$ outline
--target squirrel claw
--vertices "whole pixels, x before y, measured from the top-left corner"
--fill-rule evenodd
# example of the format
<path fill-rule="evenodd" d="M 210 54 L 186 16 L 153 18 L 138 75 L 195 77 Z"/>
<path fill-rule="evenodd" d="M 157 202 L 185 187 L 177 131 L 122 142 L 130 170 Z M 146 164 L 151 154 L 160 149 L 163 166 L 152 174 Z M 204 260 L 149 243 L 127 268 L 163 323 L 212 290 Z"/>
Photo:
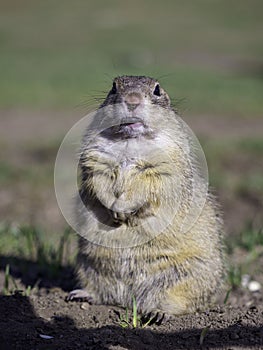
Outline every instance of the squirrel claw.
<path fill-rule="evenodd" d="M 145 323 L 149 322 L 149 324 L 153 324 L 162 325 L 160 324 L 164 321 L 166 321 L 166 315 L 164 313 L 160 312 L 150 312 L 143 316 L 143 323 Z"/>
<path fill-rule="evenodd" d="M 72 291 L 66 296 L 66 301 L 70 301 L 77 300 L 86 301 L 91 304 L 93 300 L 91 296 L 89 295 L 87 291 L 81 289 L 77 289 Z"/>

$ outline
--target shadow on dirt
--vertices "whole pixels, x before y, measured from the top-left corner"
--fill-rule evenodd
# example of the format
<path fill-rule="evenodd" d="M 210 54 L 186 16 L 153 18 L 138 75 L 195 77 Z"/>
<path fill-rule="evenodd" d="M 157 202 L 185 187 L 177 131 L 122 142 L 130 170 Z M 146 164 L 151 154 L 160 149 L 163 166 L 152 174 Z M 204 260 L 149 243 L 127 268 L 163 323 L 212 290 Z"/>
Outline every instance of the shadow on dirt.
<path fill-rule="evenodd" d="M 45 261 L 42 263 L 37 263 L 23 258 L 19 258 L 12 256 L 0 256 L 0 269 L 4 272 L 7 265 L 11 266 L 9 274 L 15 279 L 20 279 L 22 284 L 27 287 L 28 286 L 40 288 L 53 288 L 58 287 L 67 292 L 79 286 L 72 266 L 64 266 L 53 264 L 49 264 Z M 12 281 L 10 281 L 10 285 L 12 286 Z"/>

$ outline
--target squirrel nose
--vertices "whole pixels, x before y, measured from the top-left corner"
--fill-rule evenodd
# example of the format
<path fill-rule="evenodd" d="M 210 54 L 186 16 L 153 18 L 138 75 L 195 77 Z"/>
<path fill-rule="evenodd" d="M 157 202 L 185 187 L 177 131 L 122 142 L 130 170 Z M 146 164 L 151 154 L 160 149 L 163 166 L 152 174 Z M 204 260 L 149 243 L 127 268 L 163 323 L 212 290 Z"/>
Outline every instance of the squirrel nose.
<path fill-rule="evenodd" d="M 139 94 L 135 93 L 131 93 L 127 95 L 126 96 L 124 100 L 129 110 L 132 111 L 136 109 L 137 107 L 141 102 L 141 96 Z"/>

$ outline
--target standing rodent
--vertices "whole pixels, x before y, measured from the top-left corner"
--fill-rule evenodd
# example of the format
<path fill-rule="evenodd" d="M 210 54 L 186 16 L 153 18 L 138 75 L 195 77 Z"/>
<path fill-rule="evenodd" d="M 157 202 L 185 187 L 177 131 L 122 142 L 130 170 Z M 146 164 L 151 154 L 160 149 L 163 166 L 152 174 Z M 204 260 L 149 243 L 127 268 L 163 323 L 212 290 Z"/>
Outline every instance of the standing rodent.
<path fill-rule="evenodd" d="M 198 196 L 193 197 L 194 175 L 195 168 L 188 165 L 192 155 L 190 138 L 179 118 L 171 107 L 169 96 L 161 87 L 157 80 L 142 76 L 122 76 L 114 79 L 112 88 L 95 116 L 95 122 L 102 127 L 99 131 L 93 126 L 83 138 L 80 161 L 81 176 L 80 197 L 85 206 L 77 208 L 77 218 L 80 231 L 86 233 L 79 240 L 78 264 L 77 271 L 84 290 L 75 290 L 69 294 L 68 299 L 84 298 L 93 303 L 118 305 L 131 308 L 133 295 L 136 300 L 138 309 L 143 313 L 165 313 L 171 315 L 179 315 L 204 309 L 216 296 L 222 285 L 224 271 L 222 241 L 222 221 L 214 198 L 206 190 L 202 207 L 197 202 L 196 207 L 199 211 L 187 230 L 183 230 L 182 226 L 187 215 L 191 218 L 191 204 L 201 193 L 202 184 L 195 187 Z"/>

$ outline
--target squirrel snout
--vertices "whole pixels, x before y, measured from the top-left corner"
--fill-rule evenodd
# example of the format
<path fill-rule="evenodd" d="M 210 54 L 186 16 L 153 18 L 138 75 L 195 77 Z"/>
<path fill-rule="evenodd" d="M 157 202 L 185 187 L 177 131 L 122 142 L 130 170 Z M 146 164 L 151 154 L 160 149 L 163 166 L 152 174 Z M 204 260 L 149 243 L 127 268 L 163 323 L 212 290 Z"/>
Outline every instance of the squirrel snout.
<path fill-rule="evenodd" d="M 128 109 L 131 111 L 135 110 L 138 106 L 141 103 L 142 99 L 141 95 L 137 93 L 130 93 L 125 96 L 124 101 L 126 104 Z"/>

